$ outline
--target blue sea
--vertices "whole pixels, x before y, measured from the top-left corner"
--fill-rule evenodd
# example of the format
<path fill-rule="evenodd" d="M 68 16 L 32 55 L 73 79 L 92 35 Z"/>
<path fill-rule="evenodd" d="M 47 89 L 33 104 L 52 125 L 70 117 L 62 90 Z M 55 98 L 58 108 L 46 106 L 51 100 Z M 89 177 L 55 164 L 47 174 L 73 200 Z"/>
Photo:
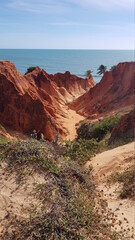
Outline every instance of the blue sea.
<path fill-rule="evenodd" d="M 131 61 L 135 61 L 134 50 L 34 50 L 30 49 L 28 50 L 20 49 L 12 50 L 4 49 L 0 49 L 0 60 L 9 60 L 13 62 L 16 66 L 17 70 L 24 74 L 29 66 L 38 66 L 48 72 L 53 74 L 59 72 L 63 73 L 68 70 L 73 74 L 79 76 L 84 77 L 86 71 L 90 69 L 93 73 L 92 74 L 94 78 L 95 82 L 99 82 L 102 77 L 97 75 L 97 68 L 102 64 L 107 66 L 108 71 L 113 65 L 117 65 L 120 62 Z"/>

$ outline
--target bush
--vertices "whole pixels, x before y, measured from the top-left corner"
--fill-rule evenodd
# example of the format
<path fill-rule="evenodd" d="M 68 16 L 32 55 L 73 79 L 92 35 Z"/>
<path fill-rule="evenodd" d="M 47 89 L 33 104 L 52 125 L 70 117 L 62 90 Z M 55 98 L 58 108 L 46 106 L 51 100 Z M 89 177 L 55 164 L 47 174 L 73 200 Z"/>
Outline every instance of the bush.
<path fill-rule="evenodd" d="M 25 75 L 35 70 L 37 68 L 34 66 L 27 68 L 27 70 L 25 74 Z"/>
<path fill-rule="evenodd" d="M 15 170 L 15 171 L 19 170 L 24 170 L 26 165 L 31 165 L 44 170 L 47 170 L 52 173 L 57 175 L 58 173 L 58 169 L 56 165 L 56 163 L 53 157 L 46 147 L 36 140 L 32 140 L 22 141 L 18 140 L 20 141 L 9 142 L 11 143 L 6 144 L 2 151 L 0 156 L 0 160 L 6 160 L 8 163 L 9 169 Z"/>
<path fill-rule="evenodd" d="M 63 160 L 56 152 L 59 154 L 59 146 L 46 141 L 42 142 L 33 139 L 25 141 L 18 141 L 7 144 L 2 153 L 1 158 L 9 163 L 5 171 L 11 169 L 11 174 L 14 173 L 18 174 L 22 167 L 28 171 L 32 168 L 31 175 L 34 177 L 35 168 L 39 174 L 44 177 L 45 182 L 36 181 L 33 187 L 33 191 L 29 191 L 30 195 L 33 194 L 36 201 L 32 201 L 29 207 L 25 208 L 25 204 L 21 209 L 27 213 L 27 218 L 17 215 L 12 212 L 8 215 L 8 221 L 4 222 L 6 230 L 3 234 L 2 239 L 8 239 L 12 240 L 17 239 L 50 240 L 48 239 L 63 240 L 69 239 L 72 240 L 84 240 L 89 239 L 94 240 L 96 235 L 97 240 L 101 239 L 100 235 L 102 234 L 105 239 L 121 239 L 111 237 L 112 235 L 110 226 L 105 224 L 101 211 L 100 202 L 96 196 L 94 184 L 89 170 L 82 168 L 77 162 L 67 159 Z M 67 156 L 76 157 L 76 160 L 93 155 L 98 149 L 99 144 L 94 140 L 81 140 L 81 139 L 76 142 L 67 142 L 63 149 L 67 149 Z M 20 171 L 19 173 L 18 180 L 20 180 Z M 25 187 L 29 183 L 27 180 Z M 16 189 L 17 193 L 19 185 Z M 54 150 L 57 146 L 57 151 Z M 57 174 L 59 170 L 59 175 Z M 22 192 L 22 187 L 20 189 Z"/>
<path fill-rule="evenodd" d="M 88 70 L 85 72 L 85 76 L 87 77 L 91 76 L 89 75 L 94 71 Z"/>
<path fill-rule="evenodd" d="M 116 115 L 118 116 L 114 116 L 107 118 L 106 118 L 94 124 L 89 123 L 85 123 L 81 125 L 79 129 L 77 130 L 78 138 L 89 139 L 95 138 L 96 139 L 99 141 L 102 140 L 107 133 L 112 131 L 112 130 L 118 122 L 120 118 L 120 116 Z"/>
<path fill-rule="evenodd" d="M 5 145 L 8 141 L 5 137 L 1 136 L 0 137 L 0 145 Z"/>
<path fill-rule="evenodd" d="M 113 182 L 115 183 L 116 182 L 123 183 L 122 189 L 120 193 L 120 197 L 123 199 L 124 198 L 134 197 L 135 180 L 135 169 L 132 169 L 128 170 L 124 171 L 126 172 L 121 173 L 117 173 L 111 177 Z"/>
<path fill-rule="evenodd" d="M 72 160 L 79 161 L 79 163 L 83 163 L 89 159 L 89 158 L 93 156 L 98 152 L 99 152 L 100 148 L 100 144 L 94 139 L 90 140 L 79 139 L 79 140 L 75 142 L 76 141 L 68 141 L 66 144 L 66 151 L 65 156 L 67 156 L 71 158 Z"/>
<path fill-rule="evenodd" d="M 116 67 L 116 65 L 113 65 L 110 69 L 110 71 L 113 71 Z"/>

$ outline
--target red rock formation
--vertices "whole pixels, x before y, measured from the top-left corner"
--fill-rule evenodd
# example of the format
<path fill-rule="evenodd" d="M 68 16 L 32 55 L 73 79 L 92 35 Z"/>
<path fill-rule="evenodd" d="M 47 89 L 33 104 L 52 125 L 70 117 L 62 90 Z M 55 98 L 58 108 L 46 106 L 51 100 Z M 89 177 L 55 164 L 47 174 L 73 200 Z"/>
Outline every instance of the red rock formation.
<path fill-rule="evenodd" d="M 109 143 L 115 142 L 114 141 L 123 138 L 121 139 L 126 138 L 124 139 L 129 138 L 135 138 L 135 109 L 134 109 L 129 112 L 131 113 L 126 114 L 123 116 L 122 116 L 120 120 L 116 126 L 112 131 L 111 136 L 109 140 Z"/>
<path fill-rule="evenodd" d="M 67 73 L 63 74 L 49 75 L 43 70 L 38 67 L 32 72 L 26 75 L 21 75 L 16 69 L 13 63 L 6 61 L 1 61 L 0 64 L 0 122 L 6 126 L 18 131 L 22 131 L 27 133 L 31 133 L 35 129 L 36 131 L 40 130 L 40 132 L 44 133 L 45 137 L 50 140 L 55 140 L 58 130 L 61 136 L 66 134 L 66 132 L 61 125 L 58 120 L 57 115 L 62 115 L 63 113 L 61 105 L 72 100 L 75 94 L 75 91 L 77 91 L 77 97 L 81 94 L 83 89 L 84 92 L 90 87 L 94 85 L 93 79 L 88 80 L 81 79 L 77 77 Z M 68 76 L 70 80 L 70 86 L 64 88 L 66 82 L 68 82 Z M 61 85 L 58 87 L 59 79 L 59 75 L 60 77 Z M 78 89 L 80 84 L 80 90 Z"/>
<path fill-rule="evenodd" d="M 73 99 L 83 94 L 91 88 L 95 86 L 95 83 L 91 74 L 88 79 L 86 79 L 80 78 L 74 75 L 71 75 L 68 71 L 64 73 L 66 74 L 58 73 L 54 75 L 50 75 L 52 80 L 56 83 L 60 90 L 61 92 L 61 88 L 64 88 L 73 98 Z"/>
<path fill-rule="evenodd" d="M 71 108 L 75 110 L 79 113 L 85 116 L 89 116 L 90 115 L 95 114 L 95 117 L 97 117 L 96 115 L 108 113 L 123 107 L 129 106 L 134 104 L 135 82 L 135 62 L 128 62 L 124 63 L 121 63 L 117 65 L 113 71 L 106 72 L 100 82 L 86 93 L 77 99 L 72 103 L 70 105 Z"/>

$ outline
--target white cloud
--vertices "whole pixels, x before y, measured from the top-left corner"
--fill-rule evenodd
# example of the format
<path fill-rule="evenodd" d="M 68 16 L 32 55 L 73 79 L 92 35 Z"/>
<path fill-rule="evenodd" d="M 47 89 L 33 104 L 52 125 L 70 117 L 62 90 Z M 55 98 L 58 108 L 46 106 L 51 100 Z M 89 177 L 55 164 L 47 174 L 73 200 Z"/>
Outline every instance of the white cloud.
<path fill-rule="evenodd" d="M 47 13 L 45 14 L 52 13 L 58 13 L 62 12 L 66 10 L 66 6 L 61 1 L 51 0 L 10 0 L 6 6 L 12 8 L 20 10 L 27 11 L 35 13 Z"/>
<path fill-rule="evenodd" d="M 104 10 L 108 10 L 119 9 L 123 8 L 128 10 L 134 8 L 134 0 L 8 0 L 8 2 L 7 6 L 13 8 L 26 11 L 38 13 L 58 13 L 66 11 L 72 8 L 72 4 L 76 5 L 74 6 L 79 6 L 87 9 L 91 9 L 92 7 Z"/>
<path fill-rule="evenodd" d="M 114 8 L 117 9 L 118 7 L 118 9 L 122 8 L 129 9 L 133 9 L 134 7 L 134 0 L 67 0 L 67 2 L 71 2 L 77 5 L 79 5 L 83 7 L 94 7 L 94 6 L 102 9 L 106 9 L 106 10 Z"/>
<path fill-rule="evenodd" d="M 115 25 L 117 24 L 107 24 L 109 23 L 103 24 L 88 23 L 84 22 L 85 23 L 79 22 L 66 21 L 62 22 L 56 22 L 48 23 L 53 26 L 66 27 L 88 27 L 93 28 L 91 27 L 98 29 L 98 28 L 102 28 L 110 30 L 111 29 L 120 30 L 124 31 L 122 30 L 127 29 L 129 28 L 133 29 L 134 25 L 132 24 L 127 24 L 129 23 L 122 25 L 124 24 Z"/>

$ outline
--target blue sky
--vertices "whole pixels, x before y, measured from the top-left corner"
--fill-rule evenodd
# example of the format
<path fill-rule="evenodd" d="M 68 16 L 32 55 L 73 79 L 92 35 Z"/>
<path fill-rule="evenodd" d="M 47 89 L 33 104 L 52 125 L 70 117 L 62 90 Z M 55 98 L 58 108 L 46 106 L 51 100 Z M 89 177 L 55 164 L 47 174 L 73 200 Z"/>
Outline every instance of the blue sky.
<path fill-rule="evenodd" d="M 0 0 L 0 48 L 12 48 L 53 49 L 134 49 L 134 32 L 135 28 L 134 23 L 134 0 Z"/>

